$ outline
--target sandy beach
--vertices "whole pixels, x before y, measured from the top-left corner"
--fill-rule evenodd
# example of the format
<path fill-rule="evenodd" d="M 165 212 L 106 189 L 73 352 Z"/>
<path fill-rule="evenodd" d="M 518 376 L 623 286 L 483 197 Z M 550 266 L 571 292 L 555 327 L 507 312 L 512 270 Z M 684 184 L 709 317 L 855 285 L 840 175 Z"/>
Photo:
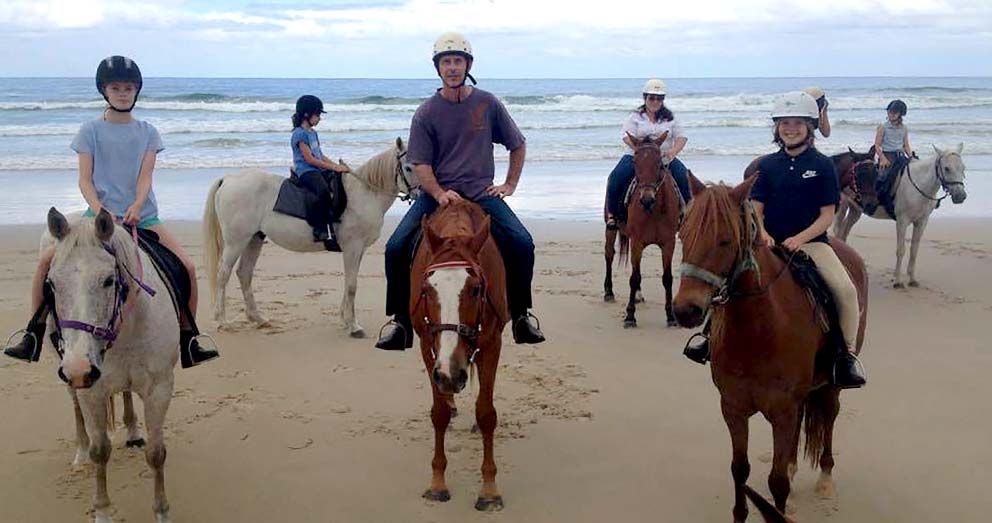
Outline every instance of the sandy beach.
<path fill-rule="evenodd" d="M 647 303 L 638 309 L 639 329 L 625 331 L 620 324 L 628 288 L 623 270 L 615 276 L 618 304 L 602 303 L 602 228 L 598 223 L 525 220 L 538 244 L 534 300 L 549 342 L 536 347 L 513 345 L 507 329 L 496 391 L 498 482 L 507 506 L 499 515 L 477 513 L 473 508 L 480 477 L 481 437 L 471 433 L 473 397 L 458 396 L 461 415 L 453 420 L 448 440 L 450 502 L 441 504 L 420 499 L 429 481 L 433 437 L 429 417 L 430 396 L 418 349 L 396 354 L 373 350 L 373 339 L 349 339 L 337 317 L 344 279 L 338 254 L 292 254 L 270 244 L 263 251 L 255 283 L 261 309 L 272 321 L 268 328 L 256 329 L 245 322 L 235 281 L 229 289 L 230 330 L 217 331 L 202 273 L 200 325 L 217 338 L 223 358 L 193 370 L 176 369 L 176 394 L 168 415 L 166 479 L 172 517 L 175 522 L 289 521 L 293 522 L 412 521 L 600 522 L 605 521 L 725 522 L 731 520 L 730 442 L 708 370 L 685 359 L 680 350 L 690 331 L 664 327 L 660 251 L 648 251 L 644 286 Z M 895 291 L 890 282 L 895 253 L 893 224 L 865 220 L 855 228 L 851 242 L 867 260 L 871 280 L 869 322 L 863 358 L 871 381 L 865 390 L 845 392 L 835 434 L 837 497 L 826 501 L 812 493 L 816 473 L 804 464 L 794 482 L 790 510 L 798 522 L 985 522 L 992 507 L 986 489 L 992 477 L 991 422 L 985 415 L 992 392 L 987 329 L 992 311 L 992 218 L 938 219 L 930 222 L 917 265 L 921 288 Z M 55 374 L 57 358 L 48 345 L 40 363 L 31 365 L 0 359 L 0 522 L 85 521 L 94 488 L 91 468 L 72 469 L 74 428 L 69 398 Z M 0 333 L 20 328 L 27 318 L 28 288 L 42 225 L 0 226 Z M 114 449 L 108 474 L 116 521 L 151 521 L 152 483 L 142 452 L 124 448 L 124 429 L 113 434 Z M 384 281 L 381 239 L 363 261 L 357 301 L 358 320 L 373 337 L 383 321 Z M 750 428 L 751 485 L 766 495 L 771 446 L 769 425 L 755 417 Z M 199 225 L 191 221 L 171 223 L 197 261 L 201 252 Z M 389 220 L 382 235 L 387 238 L 396 221 Z"/>

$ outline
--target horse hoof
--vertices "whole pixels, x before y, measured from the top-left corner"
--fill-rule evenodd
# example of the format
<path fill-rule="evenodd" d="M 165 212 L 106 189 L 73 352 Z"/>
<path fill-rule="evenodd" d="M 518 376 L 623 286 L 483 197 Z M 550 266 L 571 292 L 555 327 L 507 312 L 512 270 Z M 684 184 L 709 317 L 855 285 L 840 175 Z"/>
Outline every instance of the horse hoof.
<path fill-rule="evenodd" d="M 818 496 L 822 498 L 831 499 L 835 497 L 835 487 L 831 478 L 824 478 L 822 477 L 818 479 L 815 487 L 815 491 Z"/>
<path fill-rule="evenodd" d="M 487 512 L 494 512 L 501 511 L 504 507 L 502 498 L 500 495 L 493 498 L 487 498 L 479 497 L 476 502 L 475 505 L 476 510 Z"/>
<path fill-rule="evenodd" d="M 169 518 L 168 513 L 156 513 L 156 523 L 171 523 L 171 519 Z"/>
<path fill-rule="evenodd" d="M 77 449 L 75 456 L 72 463 L 72 467 L 77 468 L 81 468 L 85 466 L 91 462 L 89 457 L 89 453 L 87 449 Z"/>
<path fill-rule="evenodd" d="M 250 321 L 253 323 L 255 327 L 260 329 L 264 328 L 271 327 L 271 322 L 268 318 L 262 317 L 250 318 Z"/>
<path fill-rule="evenodd" d="M 608 303 L 612 303 L 615 302 L 615 296 L 613 293 L 609 293 L 604 295 L 604 302 Z"/>
<path fill-rule="evenodd" d="M 365 330 L 360 328 L 358 329 L 350 332 L 349 336 L 352 338 L 359 339 L 364 339 L 366 336 Z"/>
<path fill-rule="evenodd" d="M 422 497 L 431 501 L 446 502 L 450 500 L 450 494 L 448 490 L 435 491 L 431 489 L 426 490 Z"/>
<path fill-rule="evenodd" d="M 893 288 L 896 289 L 904 289 L 905 287 L 905 285 L 901 282 L 896 282 L 893 284 Z"/>
<path fill-rule="evenodd" d="M 145 438 L 136 438 L 138 439 L 130 440 L 126 441 L 125 446 L 127 448 L 143 448 L 146 444 Z"/>
<path fill-rule="evenodd" d="M 679 327 L 679 326 L 678 322 L 674 319 L 668 319 L 667 322 L 667 326 L 670 327 Z"/>
<path fill-rule="evenodd" d="M 919 287 L 919 282 L 914 280 L 912 280 L 907 284 L 911 287 L 912 287 L 916 288 Z"/>
<path fill-rule="evenodd" d="M 638 294 L 635 298 L 635 303 L 639 303 L 638 304 L 646 302 L 642 295 Z"/>
<path fill-rule="evenodd" d="M 627 329 L 632 328 L 636 328 L 637 324 L 636 320 L 624 320 L 624 328 Z"/>

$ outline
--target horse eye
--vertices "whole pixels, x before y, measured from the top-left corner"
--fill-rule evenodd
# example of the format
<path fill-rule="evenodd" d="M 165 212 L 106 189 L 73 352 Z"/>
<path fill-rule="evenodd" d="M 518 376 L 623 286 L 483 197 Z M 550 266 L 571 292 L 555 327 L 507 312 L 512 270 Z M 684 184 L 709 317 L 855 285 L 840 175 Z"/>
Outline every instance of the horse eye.
<path fill-rule="evenodd" d="M 477 297 L 480 295 L 481 291 L 481 286 L 477 285 L 472 287 L 471 292 L 471 296 L 473 297 Z"/>
<path fill-rule="evenodd" d="M 108 288 L 114 285 L 114 277 L 110 276 L 108 276 L 103 282 L 103 286 L 104 288 Z"/>
<path fill-rule="evenodd" d="M 730 240 L 722 240 L 719 242 L 719 246 L 724 247 L 726 247 L 730 245 L 731 244 Z"/>

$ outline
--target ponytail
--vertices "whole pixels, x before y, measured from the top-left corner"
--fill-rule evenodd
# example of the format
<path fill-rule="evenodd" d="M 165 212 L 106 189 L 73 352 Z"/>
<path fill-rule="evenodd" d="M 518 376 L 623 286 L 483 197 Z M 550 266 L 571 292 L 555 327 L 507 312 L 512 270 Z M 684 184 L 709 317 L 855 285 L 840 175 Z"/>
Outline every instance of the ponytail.
<path fill-rule="evenodd" d="M 292 116 L 292 124 L 294 129 L 302 126 L 304 119 L 303 115 L 302 115 L 298 113 L 294 113 Z"/>

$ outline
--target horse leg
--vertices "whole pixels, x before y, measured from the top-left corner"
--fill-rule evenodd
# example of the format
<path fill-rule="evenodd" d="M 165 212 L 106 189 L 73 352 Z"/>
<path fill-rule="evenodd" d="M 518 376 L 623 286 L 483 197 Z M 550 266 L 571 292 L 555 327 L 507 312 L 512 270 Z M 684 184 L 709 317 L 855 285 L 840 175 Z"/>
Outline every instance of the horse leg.
<path fill-rule="evenodd" d="M 447 464 L 447 460 L 444 449 L 444 442 L 446 430 L 450 421 L 451 413 L 449 405 L 444 396 L 437 389 L 432 382 L 433 404 L 431 412 L 431 418 L 435 434 L 435 441 L 434 456 L 432 460 L 432 478 L 429 488 L 424 492 L 423 497 L 430 500 L 445 502 L 450 500 L 450 494 L 445 481 L 445 472 Z"/>
<path fill-rule="evenodd" d="M 357 240 L 343 246 L 343 257 L 346 289 L 341 303 L 340 312 L 343 323 L 348 328 L 350 336 L 354 338 L 364 338 L 366 334 L 360 324 L 356 321 L 355 306 L 355 300 L 357 292 L 358 275 L 364 252 L 364 244 Z"/>
<path fill-rule="evenodd" d="M 76 440 L 77 450 L 72 465 L 78 467 L 90 462 L 89 455 L 90 440 L 86 430 L 85 423 L 75 389 L 68 388 L 70 396 L 73 402 L 76 433 Z"/>
<path fill-rule="evenodd" d="M 928 222 L 929 216 L 926 216 L 914 222 L 910 250 L 910 255 L 907 268 L 907 272 L 909 277 L 909 286 L 918 288 L 919 284 L 916 279 L 915 274 L 916 263 L 918 251 L 922 236 Z"/>
<path fill-rule="evenodd" d="M 95 523 L 112 523 L 112 507 L 107 491 L 107 466 L 112 450 L 110 439 L 107 432 L 108 424 L 108 398 L 97 394 L 88 394 L 80 399 L 81 410 L 90 442 L 89 451 L 89 458 L 96 466 L 95 474 L 96 484 L 93 505 Z"/>
<path fill-rule="evenodd" d="M 167 453 L 164 441 L 164 425 L 166 413 L 170 403 L 173 390 L 172 382 L 159 383 L 143 401 L 145 414 L 145 421 L 148 432 L 149 443 L 145 451 L 146 462 L 154 473 L 154 500 L 153 509 L 156 519 L 156 523 L 167 523 L 169 519 L 169 506 L 165 492 L 164 465 Z"/>
<path fill-rule="evenodd" d="M 133 394 L 129 391 L 123 392 L 124 412 L 124 422 L 127 429 L 127 437 L 125 446 L 128 448 L 136 447 L 140 448 L 145 446 L 145 440 L 137 424 L 137 418 L 134 409 Z"/>
<path fill-rule="evenodd" d="M 263 244 L 263 240 L 258 236 L 253 236 L 243 251 L 238 262 L 237 274 L 241 288 L 245 305 L 245 309 L 246 315 L 250 321 L 260 327 L 268 324 L 269 320 L 260 314 L 258 310 L 253 291 L 252 284 L 253 275 Z"/>
<path fill-rule="evenodd" d="M 902 273 L 902 264 L 906 249 L 906 232 L 909 222 L 902 218 L 898 218 L 896 224 L 897 241 L 896 258 L 896 263 L 894 273 L 894 288 L 904 288 L 904 283 Z"/>
<path fill-rule="evenodd" d="M 823 407 L 826 412 L 823 450 L 819 462 L 821 471 L 815 487 L 816 493 L 823 497 L 832 498 L 835 494 L 835 486 L 832 477 L 832 471 L 834 464 L 834 459 L 832 455 L 832 441 L 834 424 L 840 408 L 839 398 L 840 390 L 834 389 L 826 397 L 828 403 Z"/>
<path fill-rule="evenodd" d="M 632 241 L 630 254 L 631 264 L 631 275 L 629 280 L 630 290 L 626 314 L 624 321 L 624 328 L 633 328 L 637 326 L 635 314 L 636 312 L 637 294 L 641 287 L 641 277 L 640 264 L 644 247 L 639 241 Z"/>
<path fill-rule="evenodd" d="M 679 326 L 673 313 L 672 296 L 673 275 L 672 274 L 672 261 L 674 253 L 674 237 L 672 239 L 666 242 L 662 249 L 663 253 L 663 283 L 665 295 L 665 309 L 667 324 L 668 327 L 674 327 Z"/>
<path fill-rule="evenodd" d="M 219 260 L 216 287 L 213 291 L 215 296 L 214 309 L 214 320 L 223 326 L 226 322 L 226 288 L 235 264 L 239 259 L 243 250 L 247 246 L 247 242 L 239 248 L 230 244 L 225 237 L 223 249 Z"/>
<path fill-rule="evenodd" d="M 747 519 L 748 511 L 744 488 L 750 473 L 750 466 L 747 453 L 749 431 L 748 426 L 748 417 L 730 405 L 726 401 L 722 401 L 721 406 L 724 419 L 728 427 L 732 442 L 732 458 L 731 471 L 735 488 L 735 502 L 733 510 L 734 523 L 742 523 Z"/>
<path fill-rule="evenodd" d="M 495 481 L 497 470 L 494 458 L 494 433 L 497 423 L 497 414 L 493 404 L 493 398 L 498 351 L 488 357 L 479 362 L 479 370 L 480 390 L 476 404 L 476 422 L 482 434 L 484 455 L 481 470 L 483 483 L 475 505 L 476 510 L 489 512 L 502 510 L 503 502 Z"/>
<path fill-rule="evenodd" d="M 615 244 L 617 235 L 617 231 L 613 230 L 606 230 L 605 239 L 605 252 L 606 274 L 604 282 L 604 301 L 611 303 L 615 301 L 615 296 L 613 290 L 612 271 L 615 252 Z"/>
<path fill-rule="evenodd" d="M 796 435 L 795 430 L 798 423 L 798 407 L 792 407 L 771 417 L 773 436 L 773 457 L 772 468 L 768 478 L 768 484 L 777 509 L 784 513 L 786 509 L 786 502 L 791 489 L 788 469 L 790 464 L 793 453 L 791 449 L 796 442 Z"/>

